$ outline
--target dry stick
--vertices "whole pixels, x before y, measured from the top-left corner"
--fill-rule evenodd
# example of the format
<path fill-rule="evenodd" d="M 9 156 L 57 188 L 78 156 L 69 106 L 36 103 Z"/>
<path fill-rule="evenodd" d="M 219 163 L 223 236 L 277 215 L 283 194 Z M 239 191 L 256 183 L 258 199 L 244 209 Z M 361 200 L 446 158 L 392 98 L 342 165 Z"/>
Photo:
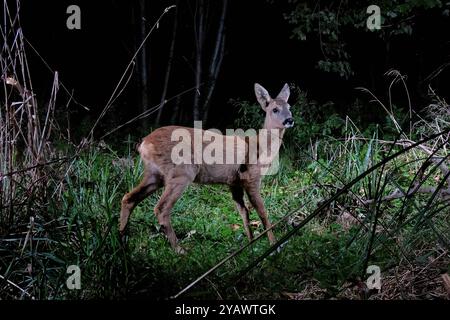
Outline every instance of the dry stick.
<path fill-rule="evenodd" d="M 158 126 L 160 123 L 164 106 L 167 103 L 166 98 L 169 82 L 171 72 L 172 68 L 174 54 L 176 39 L 178 27 L 178 20 L 179 16 L 177 11 L 175 14 L 172 33 L 172 37 L 169 51 L 169 55 L 166 70 L 163 89 L 160 100 L 161 108 L 160 108 L 155 121 Z M 178 4 L 179 0 L 175 3 Z"/>
<path fill-rule="evenodd" d="M 27 91 L 27 82 L 25 79 L 25 75 L 28 80 L 29 89 L 28 90 L 32 98 L 31 102 L 31 107 L 28 111 L 28 117 L 31 117 L 33 120 L 32 124 L 33 128 L 33 133 L 29 144 L 32 148 L 31 152 L 32 152 L 35 157 L 39 160 L 41 154 L 37 151 L 36 147 L 39 143 L 38 137 L 38 133 L 42 131 L 39 117 L 38 116 L 38 104 L 36 99 L 34 93 L 33 85 L 31 79 L 32 79 L 25 48 L 24 43 L 22 28 L 19 21 L 19 28 L 20 43 L 19 41 L 20 49 L 20 55 L 22 71 L 22 75 L 24 79 L 24 86 Z M 31 125 L 29 122 L 29 126 Z"/>
<path fill-rule="evenodd" d="M 80 106 L 86 110 L 86 111 L 90 111 L 90 109 L 88 106 L 84 105 L 74 98 L 73 91 L 71 93 L 64 84 L 63 82 L 58 79 L 58 83 L 63 89 L 69 97 L 69 101 L 73 100 L 75 104 Z M 28 45 L 40 59 L 45 66 L 51 73 L 55 72 L 50 66 L 47 62 L 37 50 L 30 42 L 25 36 L 23 38 Z"/>
<path fill-rule="evenodd" d="M 30 219 L 29 230 L 27 231 L 23 246 L 21 252 L 20 257 L 22 257 L 26 247 L 27 243 L 30 242 L 30 248 L 31 246 L 30 252 L 32 252 L 32 243 L 34 224 L 34 217 L 30 217 Z"/>
<path fill-rule="evenodd" d="M 166 8 L 157 20 L 153 26 L 147 34 L 131 59 L 121 77 L 113 92 L 103 110 L 98 118 L 94 124 L 89 134 L 92 139 L 93 133 L 96 127 L 111 106 L 113 101 L 117 98 L 116 93 L 118 92 L 121 85 L 123 81 L 131 66 L 134 65 L 134 61 L 139 53 L 142 49 L 150 35 L 152 34 L 155 29 L 159 27 L 160 21 L 164 16 L 170 9 L 175 8 L 175 4 L 171 6 Z M 119 93 L 119 95 L 124 89 L 123 87 Z"/>
<path fill-rule="evenodd" d="M 394 78 L 391 82 L 390 86 L 389 87 L 389 99 L 391 108 L 391 112 L 393 115 L 392 106 L 392 99 L 391 90 L 394 83 L 399 81 L 400 79 L 403 85 L 407 96 L 409 109 L 409 123 L 410 129 L 409 134 L 411 134 L 412 130 L 412 112 L 411 101 L 408 89 L 404 78 L 406 78 L 397 70 L 393 69 L 385 73 L 387 74 L 385 75 L 394 76 Z"/>
<path fill-rule="evenodd" d="M 33 98 L 31 93 L 23 88 L 19 81 L 18 81 L 12 76 L 7 78 L 3 79 L 6 84 L 11 86 L 16 89 L 20 96 L 22 97 L 23 101 L 14 103 L 15 102 L 11 103 L 11 107 L 13 106 L 20 105 L 11 117 L 17 128 L 20 128 L 22 123 L 23 109 L 24 106 L 30 106 Z M 11 141 L 15 141 L 19 136 L 21 136 L 27 148 L 29 149 L 33 148 L 29 145 L 27 137 L 25 137 L 23 130 L 18 130 L 15 135 L 12 131 L 13 139 L 12 137 Z M 21 118 L 18 122 L 15 116 L 20 112 Z"/>
<path fill-rule="evenodd" d="M 436 190 L 436 188 L 431 186 L 422 186 L 424 187 L 420 187 L 417 189 L 412 189 L 405 193 L 399 189 L 394 190 L 392 193 L 380 199 L 380 201 L 390 201 L 407 197 L 411 196 L 418 193 L 434 193 Z M 439 196 L 444 197 L 446 200 L 449 195 L 450 197 L 450 190 L 445 190 L 445 189 L 439 192 Z M 373 199 L 368 199 L 370 200 L 364 200 L 364 204 L 369 204 L 374 202 L 377 200 Z"/>
<path fill-rule="evenodd" d="M 15 175 L 21 173 L 27 172 L 37 168 L 47 166 L 55 163 L 69 160 L 72 157 L 65 157 L 63 158 L 56 159 L 43 163 L 39 163 L 35 165 L 24 169 L 8 172 L 4 174 L 0 174 L 0 178 L 2 178 Z"/>
<path fill-rule="evenodd" d="M 426 270 L 433 264 L 437 261 L 444 256 L 448 254 L 448 252 L 446 249 L 445 251 L 441 253 L 438 257 L 435 258 L 431 261 L 423 268 L 416 274 L 416 278 L 417 277 L 423 272 Z"/>
<path fill-rule="evenodd" d="M 142 119 L 149 116 L 162 108 L 165 105 L 160 103 L 153 107 L 148 110 L 145 111 L 126 122 L 121 125 L 117 126 L 117 127 L 100 137 L 100 140 L 113 133 L 125 126 L 130 124 L 135 121 Z M 171 100 L 176 99 L 192 91 L 197 89 L 197 86 L 194 86 L 168 99 L 166 99 L 164 103 L 170 102 Z M 202 82 L 201 87 L 203 84 Z"/>
<path fill-rule="evenodd" d="M 59 82 L 58 81 L 57 73 L 55 73 L 54 84 L 53 84 L 51 100 L 47 112 L 45 123 L 43 130 L 38 129 L 38 132 L 33 133 L 38 139 L 37 135 L 41 135 L 40 140 L 35 141 L 40 145 L 37 150 L 37 160 L 39 161 L 39 155 L 41 155 L 42 148 L 44 144 L 45 139 L 49 137 L 50 131 L 50 127 L 47 131 L 47 126 L 49 126 L 49 118 L 52 107 L 52 104 L 54 109 L 54 102 L 55 100 Z M 26 105 L 35 105 L 36 102 L 34 100 L 32 91 L 24 89 L 18 81 L 12 77 L 8 77 L 4 79 L 6 84 L 10 85 L 16 89 L 22 97 L 21 108 Z M 0 178 L 2 178 L 15 175 L 19 173 L 24 173 L 45 166 L 68 159 L 69 158 L 61 158 L 42 163 L 38 163 L 35 165 L 28 167 L 24 169 L 18 170 L 13 171 L 11 168 L 9 173 L 0 175 Z M 22 130 L 19 130 L 17 134 L 22 136 L 26 146 L 30 149 L 29 143 L 29 139 L 26 138 Z M 18 127 L 20 126 L 15 117 L 12 118 L 16 123 Z M 19 111 L 17 110 L 14 115 Z M 12 202 L 12 198 L 10 201 Z"/>
<path fill-rule="evenodd" d="M 36 298 L 30 294 L 26 291 L 20 287 L 19 286 L 8 279 L 7 280 L 4 276 L 0 275 L 0 279 L 2 279 L 4 280 L 9 284 L 19 290 L 22 294 L 26 294 L 26 295 L 34 300 Z"/>
<path fill-rule="evenodd" d="M 41 133 L 40 143 L 38 149 L 38 154 L 40 154 L 45 142 L 49 136 L 46 134 L 47 128 L 47 126 L 49 126 L 50 116 L 52 109 L 54 110 L 56 102 L 56 97 L 59 90 L 59 87 L 58 72 L 54 72 L 54 79 L 51 93 L 50 100 L 48 105 L 47 112 L 45 120 L 43 129 Z M 51 130 L 50 126 L 48 129 L 49 134 Z"/>

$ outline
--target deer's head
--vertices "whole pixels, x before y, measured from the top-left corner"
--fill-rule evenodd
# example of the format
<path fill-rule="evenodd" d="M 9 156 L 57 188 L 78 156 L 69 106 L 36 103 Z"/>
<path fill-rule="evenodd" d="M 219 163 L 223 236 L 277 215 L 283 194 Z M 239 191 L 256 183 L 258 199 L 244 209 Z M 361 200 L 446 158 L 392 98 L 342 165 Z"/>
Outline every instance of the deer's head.
<path fill-rule="evenodd" d="M 269 94 L 267 90 L 260 85 L 256 83 L 255 86 L 255 92 L 257 100 L 261 106 L 264 111 L 266 112 L 265 127 L 273 129 L 280 129 L 289 128 L 293 126 L 294 122 L 288 101 L 290 90 L 288 84 L 285 84 L 283 88 L 276 98 L 272 99 Z"/>

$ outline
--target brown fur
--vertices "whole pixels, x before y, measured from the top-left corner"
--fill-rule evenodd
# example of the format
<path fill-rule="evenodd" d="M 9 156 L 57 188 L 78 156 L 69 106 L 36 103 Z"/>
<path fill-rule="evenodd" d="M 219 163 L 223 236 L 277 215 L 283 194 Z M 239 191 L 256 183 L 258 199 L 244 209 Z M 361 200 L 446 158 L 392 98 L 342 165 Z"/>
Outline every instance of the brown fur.
<path fill-rule="evenodd" d="M 252 240 L 253 236 L 249 220 L 249 212 L 244 200 L 244 191 L 257 212 L 265 229 L 271 227 L 260 192 L 261 176 L 261 165 L 248 163 L 240 164 L 194 164 L 174 164 L 171 157 L 172 149 L 180 142 L 171 140 L 172 132 L 177 129 L 186 129 L 193 137 L 195 129 L 176 126 L 168 126 L 157 129 L 144 138 L 139 148 L 139 152 L 144 164 L 145 169 L 143 179 L 139 185 L 123 197 L 120 218 L 120 233 L 124 233 L 130 214 L 137 204 L 155 191 L 164 186 L 165 190 L 154 210 L 161 228 L 167 237 L 173 248 L 178 252 L 184 251 L 178 244 L 176 235 L 171 225 L 171 210 L 188 185 L 193 182 L 203 184 L 225 184 L 229 186 L 238 211 L 243 219 L 244 229 L 248 238 Z M 255 83 L 255 92 L 258 100 L 266 113 L 264 128 L 278 130 L 278 137 L 282 139 L 285 126 L 284 122 L 292 117 L 287 100 L 289 96 L 289 86 L 285 86 L 276 99 L 271 99 L 266 90 Z M 227 138 L 236 142 L 241 138 L 241 144 L 234 142 L 236 152 L 248 154 L 248 143 L 242 137 L 218 135 L 218 139 L 223 139 L 225 147 Z M 269 240 L 272 244 L 275 240 L 273 232 L 269 230 L 268 235 Z M 194 139 L 192 137 L 190 149 L 193 150 Z M 281 109 L 276 113 L 272 113 L 275 108 Z M 203 142 L 203 147 L 207 146 L 210 142 Z M 203 134 L 209 134 L 208 131 L 202 131 Z M 240 144 L 244 148 L 239 148 Z"/>

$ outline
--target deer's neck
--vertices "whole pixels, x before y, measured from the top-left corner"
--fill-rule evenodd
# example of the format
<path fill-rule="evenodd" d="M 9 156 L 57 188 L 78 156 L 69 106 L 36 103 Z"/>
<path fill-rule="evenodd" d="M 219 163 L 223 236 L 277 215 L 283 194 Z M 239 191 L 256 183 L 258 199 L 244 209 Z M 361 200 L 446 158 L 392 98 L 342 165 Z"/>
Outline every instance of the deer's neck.
<path fill-rule="evenodd" d="M 279 146 L 282 146 L 281 145 L 285 130 L 284 128 L 282 129 L 276 128 L 271 125 L 267 119 L 266 119 L 264 123 L 263 129 L 265 129 L 270 137 L 274 139 L 277 138 L 279 143 Z"/>
<path fill-rule="evenodd" d="M 266 151 L 266 155 L 271 163 L 275 157 L 277 157 L 282 141 L 284 134 L 285 129 L 281 129 L 271 126 L 269 122 L 266 120 L 263 127 L 264 132 L 263 132 L 266 136 L 266 138 L 262 140 L 261 135 L 259 139 L 259 145 L 258 147 L 261 152 L 261 148 Z"/>

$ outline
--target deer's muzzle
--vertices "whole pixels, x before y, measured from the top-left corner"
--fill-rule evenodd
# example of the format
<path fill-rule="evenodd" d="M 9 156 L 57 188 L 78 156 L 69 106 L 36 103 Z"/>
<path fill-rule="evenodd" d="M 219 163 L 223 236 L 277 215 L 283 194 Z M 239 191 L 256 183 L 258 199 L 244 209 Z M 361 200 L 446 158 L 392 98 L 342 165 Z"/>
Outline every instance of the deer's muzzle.
<path fill-rule="evenodd" d="M 286 119 L 283 123 L 284 127 L 287 128 L 293 127 L 294 123 L 294 122 L 293 118 L 290 118 Z"/>

